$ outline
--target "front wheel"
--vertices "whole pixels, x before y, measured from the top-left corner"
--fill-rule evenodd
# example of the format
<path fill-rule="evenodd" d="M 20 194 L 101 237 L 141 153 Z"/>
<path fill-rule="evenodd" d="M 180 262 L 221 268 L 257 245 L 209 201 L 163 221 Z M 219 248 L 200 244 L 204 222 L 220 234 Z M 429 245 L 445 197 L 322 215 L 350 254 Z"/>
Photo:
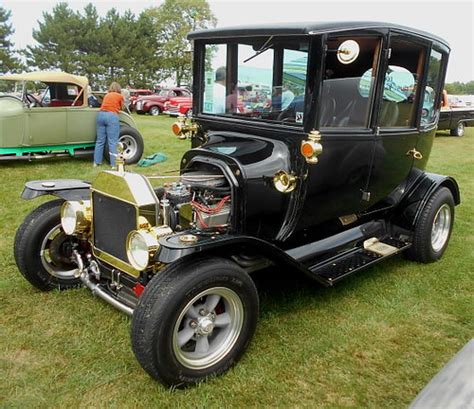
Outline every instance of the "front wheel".
<path fill-rule="evenodd" d="M 453 136 L 461 137 L 464 136 L 465 130 L 465 126 L 463 122 L 459 122 L 456 128 L 450 130 L 450 135 Z"/>
<path fill-rule="evenodd" d="M 81 281 L 75 277 L 77 266 L 72 262 L 70 257 L 76 240 L 62 231 L 60 217 L 60 209 L 64 200 L 54 200 L 43 204 L 27 216 L 17 231 L 14 243 L 14 254 L 17 265 L 22 275 L 34 286 L 43 291 L 55 289 L 66 289 L 79 286 Z"/>
<path fill-rule="evenodd" d="M 413 243 L 412 247 L 408 249 L 406 253 L 407 257 L 413 260 L 425 263 L 433 262 L 441 258 L 447 247 L 450 237 L 454 220 L 454 200 L 451 192 L 448 188 L 442 187 L 433 194 L 422 210 L 415 227 Z"/>
<path fill-rule="evenodd" d="M 230 368 L 244 353 L 254 333 L 258 315 L 258 295 L 254 284 L 249 275 L 234 263 L 225 259 L 212 258 L 189 262 L 179 262 L 168 267 L 153 278 L 147 286 L 133 314 L 131 335 L 133 350 L 141 366 L 153 377 L 167 386 L 184 386 L 196 383 L 210 376 L 221 374 Z"/>
<path fill-rule="evenodd" d="M 149 113 L 150 115 L 154 116 L 158 116 L 160 114 L 160 110 L 159 107 L 155 106 L 154 106 L 150 108 Z"/>

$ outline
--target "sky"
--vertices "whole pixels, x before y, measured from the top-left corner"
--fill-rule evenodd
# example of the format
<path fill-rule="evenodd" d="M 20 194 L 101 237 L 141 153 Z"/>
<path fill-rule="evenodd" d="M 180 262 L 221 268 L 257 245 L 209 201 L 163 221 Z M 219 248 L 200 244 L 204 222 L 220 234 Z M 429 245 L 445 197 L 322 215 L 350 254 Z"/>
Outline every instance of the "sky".
<path fill-rule="evenodd" d="M 447 75 L 447 82 L 459 81 L 464 82 L 474 80 L 474 33 L 473 29 L 474 13 L 474 0 L 453 1 L 419 0 L 382 0 L 374 1 L 352 0 L 339 1 L 301 0 L 286 1 L 274 0 L 208 0 L 212 10 L 218 21 L 218 27 L 235 26 L 241 24 L 272 24 L 281 22 L 354 21 L 380 21 L 400 24 L 419 29 L 435 34 L 447 40 L 452 48 Z M 42 20 L 42 13 L 51 11 L 58 0 L 0 0 L 0 6 L 12 11 L 12 21 L 15 31 L 12 40 L 18 49 L 34 43 L 31 30 L 38 27 L 38 20 Z M 128 9 L 137 14 L 149 7 L 159 6 L 162 2 L 158 0 L 68 0 L 70 7 L 76 10 L 82 10 L 87 3 L 92 2 L 102 16 L 113 6 L 121 13 Z"/>

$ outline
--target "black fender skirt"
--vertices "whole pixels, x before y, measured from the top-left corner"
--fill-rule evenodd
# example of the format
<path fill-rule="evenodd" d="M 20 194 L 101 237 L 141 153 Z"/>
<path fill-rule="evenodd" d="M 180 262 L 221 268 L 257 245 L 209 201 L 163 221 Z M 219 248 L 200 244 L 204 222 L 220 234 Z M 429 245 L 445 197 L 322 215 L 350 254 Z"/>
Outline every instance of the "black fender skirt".
<path fill-rule="evenodd" d="M 196 235 L 198 241 L 188 244 L 182 242 L 181 237 L 189 235 L 189 231 L 181 234 L 164 237 L 159 240 L 160 248 L 155 257 L 155 261 L 167 264 L 174 262 L 182 258 L 193 254 L 200 255 L 207 255 L 220 256 L 235 252 L 240 247 L 250 248 L 258 254 L 267 258 L 276 264 L 283 264 L 293 268 L 311 277 L 327 287 L 327 281 L 311 273 L 304 265 L 280 248 L 264 240 L 250 236 L 240 235 L 231 235 L 227 234 L 210 236 Z"/>

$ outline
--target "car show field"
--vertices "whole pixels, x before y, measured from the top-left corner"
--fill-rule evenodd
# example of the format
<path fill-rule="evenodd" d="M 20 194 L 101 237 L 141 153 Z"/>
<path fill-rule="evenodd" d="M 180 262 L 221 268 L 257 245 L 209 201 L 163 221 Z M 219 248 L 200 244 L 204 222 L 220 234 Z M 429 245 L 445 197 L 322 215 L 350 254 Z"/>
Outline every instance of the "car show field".
<path fill-rule="evenodd" d="M 152 407 L 243 407 L 252 406 L 355 407 L 400 407 L 408 405 L 422 388 L 472 336 L 472 287 L 474 254 L 471 250 L 474 244 L 474 189 L 473 128 L 467 128 L 463 138 L 449 138 L 449 132 L 439 132 L 434 144 L 427 171 L 452 175 L 459 183 L 462 197 L 461 204 L 456 210 L 455 228 L 445 256 L 435 264 L 410 263 L 399 255 L 331 288 L 324 288 L 316 283 L 275 269 L 259 275 L 257 283 L 261 302 L 260 321 L 255 337 L 241 363 L 223 376 L 183 391 L 170 391 L 157 384 L 141 369 L 130 348 L 130 319 L 102 301 L 91 302 L 91 294 L 85 288 L 64 292 L 55 291 L 44 293 L 33 288 L 18 273 L 12 249 L 16 229 L 26 215 L 48 197 L 23 202 L 20 197 L 25 182 L 30 180 L 65 178 L 93 180 L 99 171 L 92 167 L 92 158 L 59 159 L 0 163 L 2 186 L 0 241 L 0 258 L 3 268 L 0 287 L 3 338 L 0 401 L 4 407 Z M 145 142 L 144 156 L 159 152 L 166 154 L 169 160 L 148 168 L 129 166 L 133 171 L 147 175 L 169 175 L 178 173 L 180 157 L 189 147 L 189 141 L 179 141 L 171 132 L 172 119 L 165 117 L 140 116 L 133 114 Z"/>

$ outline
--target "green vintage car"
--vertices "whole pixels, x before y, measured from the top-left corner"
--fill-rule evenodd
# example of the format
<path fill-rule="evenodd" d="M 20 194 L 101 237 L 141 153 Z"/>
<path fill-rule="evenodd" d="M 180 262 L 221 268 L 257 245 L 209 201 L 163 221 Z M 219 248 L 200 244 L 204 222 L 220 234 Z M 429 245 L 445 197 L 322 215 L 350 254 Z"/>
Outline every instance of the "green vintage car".
<path fill-rule="evenodd" d="M 35 159 L 56 156 L 68 156 L 89 155 L 93 152 L 96 136 L 96 116 L 98 108 L 89 105 L 92 96 L 87 78 L 62 72 L 50 72 L 44 71 L 0 76 L 0 160 Z M 135 163 L 142 157 L 144 146 L 143 140 L 132 117 L 124 112 L 120 112 L 120 140 L 125 146 L 125 159 L 128 164 Z M 109 157 L 109 153 L 106 148 L 105 157 Z"/>

